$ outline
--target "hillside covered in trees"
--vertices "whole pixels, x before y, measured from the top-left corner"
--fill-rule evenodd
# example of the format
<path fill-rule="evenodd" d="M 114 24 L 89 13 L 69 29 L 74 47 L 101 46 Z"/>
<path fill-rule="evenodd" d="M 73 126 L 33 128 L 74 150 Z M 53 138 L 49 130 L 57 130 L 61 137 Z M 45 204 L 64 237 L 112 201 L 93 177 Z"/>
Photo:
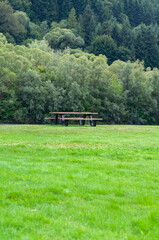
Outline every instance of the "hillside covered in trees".
<path fill-rule="evenodd" d="M 43 122 L 45 112 L 54 111 L 98 111 L 107 123 L 159 124 L 159 93 L 159 4 L 157 0 L 67 0 L 12 0 L 4 1 L 0 0 L 0 7 L 0 121 L 5 122 L 34 123 Z"/>

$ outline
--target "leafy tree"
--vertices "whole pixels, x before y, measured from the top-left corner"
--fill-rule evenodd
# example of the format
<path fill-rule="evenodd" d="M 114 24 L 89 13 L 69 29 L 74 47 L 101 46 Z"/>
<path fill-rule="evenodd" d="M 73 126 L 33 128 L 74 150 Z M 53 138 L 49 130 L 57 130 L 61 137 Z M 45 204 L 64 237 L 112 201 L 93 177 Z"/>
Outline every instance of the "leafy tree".
<path fill-rule="evenodd" d="M 40 26 L 36 24 L 35 24 L 32 22 L 30 22 L 29 27 L 29 32 L 28 37 L 30 38 L 37 39 L 41 39 Z"/>
<path fill-rule="evenodd" d="M 112 113 L 111 107 L 118 108 L 119 96 L 120 96 L 122 87 L 116 75 L 106 70 L 108 66 L 106 57 L 101 55 L 97 57 L 92 54 L 75 53 L 71 55 L 68 54 L 63 56 L 59 61 L 56 72 L 56 82 L 55 87 L 56 85 L 59 93 L 60 91 L 61 99 L 60 110 L 71 111 L 97 111 L 108 121 L 120 122 L 120 111 Z"/>
<path fill-rule="evenodd" d="M 28 33 L 30 29 L 29 24 L 30 26 L 30 20 L 26 13 L 20 11 L 16 11 L 15 14 L 17 18 L 23 29 L 23 32 L 21 34 L 19 40 L 18 38 L 18 42 L 19 42 L 26 39 L 28 37 Z"/>
<path fill-rule="evenodd" d="M 117 52 L 117 58 L 123 61 L 127 61 L 132 59 L 131 50 L 125 47 L 121 46 L 122 47 L 118 47 Z"/>
<path fill-rule="evenodd" d="M 49 29 L 47 21 L 43 21 L 40 25 L 40 30 L 42 38 L 46 35 L 49 30 L 47 29 Z"/>
<path fill-rule="evenodd" d="M 117 59 L 117 48 L 116 44 L 112 38 L 110 36 L 106 35 L 100 35 L 102 36 L 97 36 L 92 43 L 91 50 L 95 55 L 97 55 L 102 54 L 107 56 L 108 58 L 108 63 L 110 64 L 115 60 Z"/>
<path fill-rule="evenodd" d="M 13 114 L 16 108 L 16 90 L 18 86 L 17 83 L 17 75 L 13 72 L 7 68 L 1 67 L 0 76 L 0 119 L 3 119 L 3 121 L 13 122 Z M 2 57 L 0 60 L 0 63 L 2 63 Z"/>
<path fill-rule="evenodd" d="M 80 37 L 76 37 L 72 31 L 68 29 L 64 29 L 56 28 L 46 34 L 45 39 L 48 41 L 51 48 L 56 49 L 63 49 L 67 47 L 74 48 L 83 47 L 84 43 L 84 40 Z"/>
<path fill-rule="evenodd" d="M 33 41 L 29 44 L 28 45 L 29 48 L 35 48 L 40 49 L 45 52 L 51 52 L 52 51 L 50 47 L 49 46 L 48 42 L 45 40 L 41 40 L 37 41 L 39 40 L 35 40 Z"/>
<path fill-rule="evenodd" d="M 154 123 L 154 109 L 156 109 L 156 102 L 152 96 L 152 82 L 150 82 L 147 76 L 144 71 L 144 67 L 142 63 L 138 62 L 132 63 L 129 62 L 124 64 L 120 64 L 118 68 L 118 75 L 122 82 L 123 88 L 123 100 L 122 100 L 125 107 L 125 113 L 123 117 L 123 122 L 131 124 L 143 124 Z"/>
<path fill-rule="evenodd" d="M 3 43 L 3 45 L 7 43 L 7 40 L 5 36 L 1 33 L 0 34 L 0 45 L 1 43 L 0 47 Z"/>
<path fill-rule="evenodd" d="M 56 99 L 56 90 L 52 83 L 49 81 L 43 82 L 39 73 L 33 70 L 28 70 L 27 72 L 23 74 L 20 81 L 19 98 L 20 103 L 19 106 L 20 106 L 15 113 L 14 116 L 16 116 L 17 121 L 22 122 L 28 122 L 32 123 L 41 122 L 43 121 L 44 117 L 45 110 L 52 110 L 57 104 L 55 103 Z M 21 118 L 22 114 L 24 116 Z"/>
<path fill-rule="evenodd" d="M 150 71 L 146 72 L 147 78 L 148 76 L 149 81 L 152 85 L 152 96 L 156 104 L 156 108 L 155 108 L 152 116 L 150 117 L 154 117 L 155 121 L 154 122 L 155 124 L 159 124 L 159 70 L 157 69 L 152 70 L 154 71 Z"/>
<path fill-rule="evenodd" d="M 17 16 L 18 20 L 20 23 L 23 29 L 23 31 L 18 39 L 18 44 L 26 40 L 24 39 L 41 39 L 48 31 L 48 26 L 46 21 L 45 23 L 45 21 L 40 24 L 40 27 L 39 25 L 34 23 L 30 21 L 30 19 L 26 13 L 20 11 L 16 11 L 15 14 Z"/>
<path fill-rule="evenodd" d="M 8 4 L 4 2 L 0 2 L 0 32 L 4 33 L 4 34 L 8 33 L 9 34 L 15 38 L 17 38 L 23 31 L 23 30 L 22 26 L 18 20 L 18 19 L 14 13 L 12 7 Z"/>

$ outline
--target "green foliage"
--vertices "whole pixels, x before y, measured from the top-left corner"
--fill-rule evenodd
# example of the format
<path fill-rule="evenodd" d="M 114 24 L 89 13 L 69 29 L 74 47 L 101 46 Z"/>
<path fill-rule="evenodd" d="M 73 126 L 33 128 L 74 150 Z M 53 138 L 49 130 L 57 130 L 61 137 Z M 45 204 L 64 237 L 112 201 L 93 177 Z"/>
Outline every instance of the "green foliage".
<path fill-rule="evenodd" d="M 12 71 L 7 68 L 1 67 L 1 68 L 0 73 L 0 107 L 0 119 L 3 119 L 3 121 L 12 122 L 13 120 L 13 115 L 16 108 L 16 103 L 15 105 L 16 100 L 17 94 L 16 95 L 18 84 L 18 79 L 16 74 Z M 2 65 L 1 66 L 3 65 L 4 59 L 0 58 L 0 63 L 2 63 Z"/>
<path fill-rule="evenodd" d="M 72 48 L 83 47 L 86 52 L 91 52 L 92 45 L 94 45 L 96 40 L 103 35 L 106 35 L 112 38 L 117 47 L 115 54 L 108 55 L 114 50 L 110 49 L 107 51 L 100 49 L 99 53 L 107 54 L 109 64 L 116 59 L 120 59 L 125 61 L 130 60 L 144 60 L 145 67 L 159 67 L 159 44 L 159 20 L 158 16 L 159 8 L 158 0 L 148 1 L 150 0 L 134 0 L 130 1 L 126 0 L 94 0 L 90 1 L 86 0 L 42 0 L 38 1 L 32 0 L 10 0 L 6 1 L 0 0 L 0 10 L 1 14 L 0 23 L 0 31 L 5 34 L 8 42 L 15 44 L 23 44 L 27 46 L 33 39 L 42 40 L 44 36 L 47 36 L 50 42 L 53 37 L 53 48 L 63 49 L 68 46 Z M 65 29 L 71 30 L 71 33 L 59 33 Z M 60 36 L 64 37 L 63 44 Z M 84 43 L 79 37 L 79 36 L 84 39 Z M 55 39 L 52 35 L 51 34 L 55 35 Z M 72 36 L 72 32 L 75 36 Z"/>
<path fill-rule="evenodd" d="M 4 35 L 0 33 L 0 117 L 2 122 L 39 123 L 43 122 L 45 114 L 51 111 L 97 111 L 106 123 L 159 124 L 159 100 L 158 95 L 159 76 L 158 69 L 145 68 L 144 63 L 137 61 L 133 63 L 113 60 L 119 58 L 125 61 L 133 58 L 131 50 L 136 47 L 126 48 L 124 41 L 121 46 L 116 43 L 112 37 L 114 26 L 118 26 L 120 39 L 124 39 L 121 33 L 125 31 L 120 24 L 116 25 L 116 21 L 112 18 L 111 23 L 111 31 L 109 31 L 108 24 L 100 25 L 107 34 L 96 36 L 91 46 L 94 54 L 86 53 L 81 50 L 75 48 L 84 46 L 84 40 L 74 34 L 73 31 L 77 33 L 78 27 L 72 31 L 66 28 L 60 28 L 59 26 L 68 23 L 68 21 L 62 21 L 58 24 L 53 23 L 51 28 L 43 40 L 35 40 L 28 43 L 28 47 L 8 43 Z M 157 37 L 154 32 L 157 26 L 150 27 L 143 25 L 133 29 L 133 38 L 137 47 L 144 45 L 143 51 L 140 50 L 144 57 L 144 50 L 147 54 L 145 56 L 145 63 L 157 64 L 157 45 L 156 41 Z M 16 15 L 25 30 L 25 34 L 29 34 L 30 24 L 37 26 L 41 29 L 47 30 L 46 21 L 43 26 L 31 23 L 28 17 L 21 12 L 16 12 Z M 150 53 L 155 53 L 156 50 L 156 58 L 150 58 Z M 152 46 L 150 46 L 150 36 L 152 40 Z M 138 53 L 133 50 L 134 55 Z M 81 24 L 83 18 L 81 15 Z M 146 40 L 144 44 L 143 37 Z"/>
<path fill-rule="evenodd" d="M 49 46 L 48 42 L 46 40 L 42 40 L 38 41 L 39 40 L 35 40 L 30 43 L 28 45 L 29 48 L 35 48 L 40 49 L 45 52 L 51 52 L 51 48 Z"/>
<path fill-rule="evenodd" d="M 42 113 L 44 112 L 45 102 L 45 94 L 44 89 L 40 76 L 37 72 L 32 70 L 29 70 L 21 76 L 20 83 L 20 95 L 19 97 L 21 102 L 22 108 L 20 108 L 20 110 L 25 117 L 25 122 L 29 122 L 28 121 L 33 123 L 42 120 Z M 19 110 L 18 110 L 14 113 L 17 115 Z M 20 119 L 17 120 L 21 121 Z"/>
<path fill-rule="evenodd" d="M 31 10 L 31 1 L 29 0 L 8 0 L 9 4 L 16 10 L 21 11 L 26 11 L 27 13 L 28 14 Z"/>
<path fill-rule="evenodd" d="M 73 28 L 75 29 L 77 26 L 76 12 L 75 8 L 72 8 L 68 18 L 68 25 L 70 29 L 74 29 Z"/>
<path fill-rule="evenodd" d="M 98 110 L 103 116 L 107 121 L 111 121 L 118 122 L 120 117 L 116 117 L 116 112 L 112 117 L 111 110 L 112 105 L 117 106 L 121 93 L 122 87 L 116 75 L 106 70 L 107 66 L 107 62 L 105 57 L 101 55 L 98 57 L 96 57 L 92 54 L 82 54 L 78 53 L 73 55 L 64 55 L 59 62 L 56 73 L 57 78 L 56 79 L 58 88 L 61 93 L 62 100 L 60 110 L 69 111 L 78 111 L 82 110 L 89 111 L 94 111 Z"/>
<path fill-rule="evenodd" d="M 155 114 L 157 108 L 156 101 L 153 96 L 153 88 L 152 81 L 150 81 L 148 77 L 146 72 L 144 72 L 144 68 L 142 63 L 138 62 L 133 63 L 133 64 L 129 62 L 122 65 L 118 61 L 117 63 L 113 63 L 111 67 L 110 65 L 110 70 L 114 68 L 113 64 L 114 66 L 115 64 L 115 72 L 118 73 L 118 76 L 121 80 L 123 87 L 123 101 L 125 108 L 125 117 L 124 122 L 127 122 L 131 124 L 151 124 L 155 123 Z"/>
<path fill-rule="evenodd" d="M 96 22 L 96 17 L 92 9 L 91 8 L 90 4 L 89 3 L 86 7 L 82 16 L 83 20 L 82 19 L 83 27 L 82 25 L 84 36 L 84 38 L 86 45 L 90 45 L 92 40 L 93 40 L 95 36 Z"/>
<path fill-rule="evenodd" d="M 131 59 L 132 58 L 131 51 L 131 50 L 125 47 L 121 46 L 119 48 L 118 46 L 117 53 L 117 58 L 123 61 L 127 61 Z"/>
<path fill-rule="evenodd" d="M 20 85 L 18 97 L 18 106 L 19 106 L 14 113 L 14 118 L 15 118 L 17 122 L 36 123 L 43 122 L 44 120 L 44 116 L 45 112 L 48 112 L 54 109 L 57 109 L 58 101 L 58 95 L 56 89 L 53 84 L 51 80 L 51 74 L 49 79 L 46 78 L 46 69 L 40 66 L 38 66 L 37 71 L 33 70 L 28 70 L 26 73 L 22 74 L 20 81 Z M 45 81 L 43 80 L 43 76 L 40 74 L 45 74 Z"/>
<path fill-rule="evenodd" d="M 51 48 L 56 49 L 65 49 L 66 47 L 75 48 L 82 47 L 84 44 L 84 40 L 80 37 L 76 37 L 74 33 L 71 30 L 67 29 L 55 28 L 45 35 L 45 39 L 48 41 Z"/>
<path fill-rule="evenodd" d="M 17 16 L 14 13 L 12 7 L 8 4 L 4 2 L 0 2 L 0 32 L 1 32 L 5 34 L 7 33 L 11 35 L 12 37 L 17 38 L 19 37 L 22 32 L 23 34 L 23 30 L 22 26 L 18 20 Z"/>
<path fill-rule="evenodd" d="M 47 34 L 48 30 L 48 26 L 47 21 L 43 21 L 40 25 L 40 30 L 42 38 L 43 37 Z"/>
<path fill-rule="evenodd" d="M 15 14 L 18 19 L 18 20 L 23 27 L 23 36 L 21 36 L 22 40 L 27 38 L 28 33 L 29 29 L 30 25 L 29 27 L 30 21 L 30 20 L 26 13 L 25 13 L 21 11 L 16 11 Z"/>
<path fill-rule="evenodd" d="M 136 54 L 136 58 L 142 60 L 144 60 L 146 68 L 147 67 L 159 67 L 159 51 L 158 42 L 156 34 L 153 30 L 151 26 L 148 27 L 142 24 L 143 25 L 141 25 L 134 29 L 134 36 L 135 40 L 134 43 Z"/>
<path fill-rule="evenodd" d="M 102 36 L 97 36 L 92 43 L 91 50 L 95 55 L 97 55 L 102 54 L 107 56 L 108 58 L 108 63 L 110 64 L 115 60 L 117 59 L 117 48 L 116 44 L 112 38 L 110 37 L 112 36 L 104 35 L 100 35 Z"/>
<path fill-rule="evenodd" d="M 7 40 L 5 36 L 1 33 L 0 34 L 0 44 L 2 45 L 3 43 L 3 45 L 7 43 Z"/>

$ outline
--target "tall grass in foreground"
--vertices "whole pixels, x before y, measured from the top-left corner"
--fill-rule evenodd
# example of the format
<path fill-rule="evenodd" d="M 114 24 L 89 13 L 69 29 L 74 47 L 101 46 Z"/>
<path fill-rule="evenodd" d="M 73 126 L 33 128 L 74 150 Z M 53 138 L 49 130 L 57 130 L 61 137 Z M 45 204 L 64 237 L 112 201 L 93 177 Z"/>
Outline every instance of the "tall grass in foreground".
<path fill-rule="evenodd" d="M 10 126 L 6 125 L 0 125 L 0 236 L 0 240 L 30 240 L 34 239 L 55 240 L 70 240 L 74 239 L 81 240 L 87 239 L 92 240 L 117 240 L 132 239 L 141 240 L 159 239 L 159 127 L 149 126 L 98 126 L 94 128 L 88 126 L 84 127 L 76 127 L 15 125 Z"/>

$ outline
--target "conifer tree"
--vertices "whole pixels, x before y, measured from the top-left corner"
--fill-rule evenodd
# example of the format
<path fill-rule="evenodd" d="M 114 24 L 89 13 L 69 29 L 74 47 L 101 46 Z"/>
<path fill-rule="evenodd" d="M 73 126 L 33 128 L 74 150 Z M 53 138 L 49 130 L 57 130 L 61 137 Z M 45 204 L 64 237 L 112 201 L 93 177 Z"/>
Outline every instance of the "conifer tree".
<path fill-rule="evenodd" d="M 70 29 L 76 28 L 77 26 L 76 12 L 75 8 L 72 8 L 69 15 L 68 20 L 68 25 Z"/>
<path fill-rule="evenodd" d="M 85 9 L 83 15 L 83 22 L 84 38 L 85 42 L 88 47 L 91 43 L 91 42 L 95 35 L 96 21 L 96 17 L 90 5 L 91 4 L 88 4 Z"/>
<path fill-rule="evenodd" d="M 135 48 L 136 56 L 137 59 L 144 60 L 146 68 L 147 67 L 159 67 L 159 48 L 157 42 L 157 38 L 154 32 L 153 31 L 151 26 L 147 26 L 143 24 L 141 26 L 136 29 L 136 31 L 139 31 L 136 34 L 135 45 L 134 43 Z"/>

